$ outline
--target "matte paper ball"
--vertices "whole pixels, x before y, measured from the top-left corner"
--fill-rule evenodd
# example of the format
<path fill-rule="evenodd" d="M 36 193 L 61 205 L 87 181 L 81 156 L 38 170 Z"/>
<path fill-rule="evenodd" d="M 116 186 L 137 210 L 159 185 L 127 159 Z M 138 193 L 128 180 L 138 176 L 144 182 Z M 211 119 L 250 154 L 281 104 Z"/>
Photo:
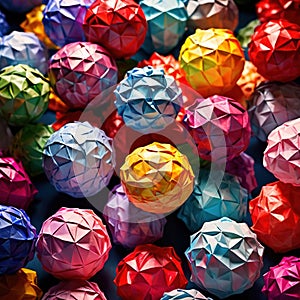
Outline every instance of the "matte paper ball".
<path fill-rule="evenodd" d="M 29 124 L 23 127 L 14 137 L 10 150 L 11 155 L 22 162 L 26 170 L 30 176 L 35 176 L 43 174 L 43 168 L 42 164 L 43 154 L 44 147 L 47 141 L 54 132 L 51 126 L 38 123 L 40 124 Z"/>
<path fill-rule="evenodd" d="M 140 244 L 152 243 L 162 238 L 164 231 L 164 227 L 166 223 L 166 218 L 162 215 L 153 214 L 142 210 L 138 208 L 129 201 L 123 189 L 122 185 L 117 185 L 110 193 L 108 197 L 108 201 L 103 210 L 103 216 L 107 223 L 113 238 L 114 243 L 120 244 L 125 247 L 129 248 L 133 248 Z"/>
<path fill-rule="evenodd" d="M 277 181 L 262 187 L 260 194 L 249 203 L 249 209 L 253 225 L 251 228 L 257 235 L 259 240 L 276 252 L 281 253 L 300 248 L 299 233 L 300 235 L 300 212 L 298 206 L 300 188 Z"/>
<path fill-rule="evenodd" d="M 97 0 L 88 8 L 85 18 L 83 26 L 87 41 L 99 44 L 108 50 L 114 58 L 129 58 L 135 54 L 142 45 L 145 39 L 147 31 L 147 22 L 144 14 L 139 4 L 136 3 L 132 0 Z"/>
<path fill-rule="evenodd" d="M 37 240 L 37 255 L 45 271 L 58 278 L 64 280 L 87 280 L 93 276 L 102 269 L 108 258 L 111 247 L 111 243 L 105 226 L 100 218 L 93 211 L 88 209 L 70 208 L 62 207 L 53 215 L 48 218 L 43 224 Z"/>
<path fill-rule="evenodd" d="M 0 205 L 0 275 L 7 274 L 11 274 L 16 272 L 34 258 L 35 246 L 37 236 L 35 227 L 31 225 L 30 220 L 26 213 L 22 209 L 18 209 L 12 206 L 8 206 Z"/>
<path fill-rule="evenodd" d="M 230 160 L 236 157 L 241 153 L 246 150 L 250 142 L 251 132 L 250 124 L 247 111 L 237 102 L 230 98 L 216 95 L 205 99 L 197 99 L 193 105 L 189 107 L 186 112 L 185 123 L 198 148 L 199 155 L 202 159 L 217 162 L 223 162 L 227 159 Z"/>
<path fill-rule="evenodd" d="M 263 257 L 264 247 L 258 242 L 255 234 L 251 231 L 246 223 L 237 223 L 228 218 L 222 218 L 218 220 L 204 223 L 203 227 L 199 231 L 192 235 L 190 245 L 185 253 L 190 264 L 192 274 L 190 280 L 201 288 L 222 299 L 232 295 L 239 294 L 252 287 L 255 281 L 259 278 L 261 269 L 263 265 Z"/>
<path fill-rule="evenodd" d="M 0 0 L 0 5 L 8 11 L 14 13 L 21 14 L 27 12 L 36 6 L 42 4 L 42 1 L 44 0 L 13 0 L 9 1 L 5 0 Z"/>
<path fill-rule="evenodd" d="M 0 10 L 0 37 L 2 37 L 8 33 L 10 29 L 10 26 L 7 21 L 6 18 L 5 14 Z"/>
<path fill-rule="evenodd" d="M 144 44 L 141 47 L 146 53 L 151 54 L 155 52 L 162 54 L 167 54 L 176 47 L 186 31 L 187 12 L 183 1 L 179 0 L 141 0 L 139 3 L 145 15 L 148 24 L 148 28 Z"/>
<path fill-rule="evenodd" d="M 124 300 L 141 300 L 139 299 L 151 300 L 160 299 L 163 295 L 163 293 L 179 288 L 183 288 L 187 285 L 187 280 L 183 272 L 180 259 L 177 255 L 173 247 L 160 247 L 150 244 L 137 246 L 134 251 L 121 260 L 118 265 L 116 271 L 116 276 L 114 280 L 117 287 L 117 294 Z"/>
<path fill-rule="evenodd" d="M 179 58 L 180 65 L 186 74 L 186 78 L 193 88 L 199 92 L 204 97 L 206 97 L 219 94 L 220 95 L 231 90 L 234 86 L 241 75 L 244 67 L 244 54 L 239 42 L 230 30 L 210 28 L 212 29 L 203 30 L 197 29 L 195 33 L 189 36 L 185 41 L 181 48 Z"/>
<path fill-rule="evenodd" d="M 126 125 L 131 128 L 140 132 L 147 133 L 154 131 L 158 131 L 163 129 L 175 121 L 183 103 L 182 92 L 175 80 L 172 76 L 165 75 L 163 69 L 155 69 L 150 66 L 142 68 L 135 68 L 127 72 L 127 77 L 122 80 L 114 91 L 116 98 L 115 104 L 119 114 L 123 119 Z"/>
<path fill-rule="evenodd" d="M 36 69 L 34 69 L 27 65 L 21 65 L 9 66 L 0 70 L 0 115 L 7 121 L 9 125 L 16 126 L 23 126 L 28 123 L 36 121 L 44 114 L 47 109 L 50 90 L 50 87 L 48 82 L 42 74 Z"/>
<path fill-rule="evenodd" d="M 272 20 L 262 24 L 256 28 L 250 42 L 248 52 L 251 62 L 257 67 L 257 71 L 268 80 L 285 82 L 293 80 L 300 76 L 300 26 L 282 19 L 278 20 Z"/>
<path fill-rule="evenodd" d="M 139 208 L 145 211 L 160 214 L 172 212 L 185 202 L 193 191 L 194 175 L 188 160 L 186 156 L 179 152 L 176 148 L 169 144 L 164 144 L 155 142 L 146 146 L 137 148 L 127 156 L 123 165 L 120 169 L 120 177 L 125 192 L 132 203 Z"/>
<path fill-rule="evenodd" d="M 102 130 L 92 126 L 87 122 L 77 122 L 73 123 L 69 123 L 54 133 L 48 140 L 44 148 L 43 163 L 44 171 L 50 182 L 59 192 L 63 192 L 75 198 L 87 197 L 95 195 L 108 185 L 114 171 L 114 163 L 112 157 L 112 150 L 111 141 Z"/>
<path fill-rule="evenodd" d="M 194 289 L 186 290 L 181 289 L 177 289 L 170 292 L 166 292 L 161 299 L 162 300 L 213 300 L 210 298 L 208 298 L 203 295 L 198 291 Z"/>
<path fill-rule="evenodd" d="M 300 259 L 291 255 L 290 257 L 283 257 L 279 264 L 270 268 L 268 272 L 264 274 L 263 278 L 264 280 L 264 285 L 262 291 L 269 299 L 276 300 L 287 300 L 285 299 L 294 300 L 299 299 L 300 291 Z"/>
<path fill-rule="evenodd" d="M 59 97 L 68 105 L 70 109 L 82 109 L 97 96 L 106 89 L 116 84 L 117 83 L 118 73 L 117 67 L 115 61 L 111 57 L 108 51 L 99 45 L 86 42 L 77 42 L 68 44 L 62 48 L 51 57 L 49 64 L 49 76 L 51 84 Z"/>

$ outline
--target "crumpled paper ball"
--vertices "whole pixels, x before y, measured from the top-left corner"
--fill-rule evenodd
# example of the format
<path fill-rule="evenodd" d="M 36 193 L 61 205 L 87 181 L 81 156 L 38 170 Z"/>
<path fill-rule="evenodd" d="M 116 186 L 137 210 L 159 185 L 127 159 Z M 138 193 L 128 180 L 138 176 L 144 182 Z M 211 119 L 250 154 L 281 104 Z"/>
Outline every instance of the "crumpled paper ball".
<path fill-rule="evenodd" d="M 247 111 L 237 102 L 230 98 L 216 95 L 205 99 L 199 99 L 191 106 L 186 110 L 185 123 L 198 148 L 199 155 L 202 159 L 217 162 L 224 162 L 238 156 L 241 153 L 246 150 L 250 142 L 251 132 L 250 124 Z"/>
<path fill-rule="evenodd" d="M 38 69 L 42 74 L 46 74 L 48 69 L 48 54 L 47 50 L 43 44 L 34 33 L 29 32 L 25 32 L 13 31 L 8 35 L 4 36 L 0 41 L 0 69 L 4 68 L 4 67 L 22 64 Z"/>
<path fill-rule="evenodd" d="M 211 293 L 222 299 L 232 295 L 239 294 L 252 287 L 255 281 L 259 278 L 261 269 L 263 265 L 263 256 L 264 248 L 257 240 L 256 235 L 251 231 L 246 223 L 238 223 L 228 218 L 222 218 L 218 220 L 204 223 L 203 227 L 197 232 L 191 236 L 191 240 L 189 248 L 185 252 L 191 267 L 191 281 L 198 285 L 202 289 L 206 290 Z"/>
<path fill-rule="evenodd" d="M 49 62 L 49 76 L 51 84 L 58 96 L 68 105 L 70 109 L 82 109 L 103 91 L 117 83 L 118 73 L 117 67 L 114 59 L 110 56 L 109 52 L 99 45 L 86 42 L 76 42 L 68 44 L 62 48 L 52 56 Z"/>
<path fill-rule="evenodd" d="M 221 28 L 228 29 L 233 31 L 237 28 L 238 22 L 239 12 L 234 0 L 189 0 L 187 4 L 187 8 L 188 18 L 187 25 L 190 30 L 194 31 L 198 28 L 202 29 L 217 28 Z"/>
<path fill-rule="evenodd" d="M 160 214 L 172 212 L 185 202 L 193 191 L 194 175 L 188 160 L 186 156 L 179 152 L 176 148 L 169 144 L 154 142 L 152 144 L 137 148 L 127 156 L 123 165 L 120 169 L 120 177 L 125 192 L 132 203 L 139 208 L 145 211 Z"/>
<path fill-rule="evenodd" d="M 283 257 L 279 264 L 270 268 L 268 272 L 264 274 L 263 278 L 264 280 L 264 285 L 262 291 L 269 299 L 276 300 L 295 300 L 299 299 L 300 291 L 300 259 L 293 256 Z"/>
<path fill-rule="evenodd" d="M 231 90 L 234 86 L 241 75 L 243 70 L 245 61 L 243 51 L 236 37 L 234 36 L 232 31 L 225 29 L 218 29 L 213 28 L 205 30 L 196 29 L 195 33 L 187 37 L 187 38 L 181 48 L 179 58 L 180 65 L 186 74 L 186 78 L 192 87 L 200 93 L 204 97 L 215 95 L 220 95 Z"/>
<path fill-rule="evenodd" d="M 104 293 L 100 290 L 98 285 L 96 283 L 92 282 L 77 280 L 72 280 L 70 281 L 63 281 L 56 285 L 50 288 L 48 292 L 43 296 L 42 300 L 63 300 L 68 299 L 89 300 L 106 300 Z"/>
<path fill-rule="evenodd" d="M 45 77 L 36 69 L 34 69 L 27 65 L 19 64 L 20 65 L 9 66 L 0 70 L 0 115 L 7 121 L 9 125 L 16 126 L 23 126 L 28 123 L 36 121 L 44 114 L 47 109 L 50 90 L 49 84 Z"/>
<path fill-rule="evenodd" d="M 39 123 L 37 124 L 29 124 L 25 126 L 17 132 L 10 147 L 10 151 L 11 155 L 22 162 L 25 169 L 30 176 L 35 176 L 43 174 L 43 168 L 42 164 L 43 154 L 44 147 L 47 141 L 54 132 L 51 126 Z"/>
<path fill-rule="evenodd" d="M 248 52 L 251 62 L 257 67 L 257 71 L 268 80 L 285 82 L 293 80 L 300 76 L 300 26 L 282 19 L 278 20 L 272 20 L 264 23 L 257 27 L 256 28 L 249 45 Z"/>
<path fill-rule="evenodd" d="M 123 189 L 122 185 L 117 185 L 110 193 L 108 197 L 108 201 L 103 210 L 103 216 L 109 228 L 113 238 L 114 243 L 120 244 L 125 247 L 129 248 L 133 248 L 140 244 L 152 243 L 162 238 L 164 231 L 164 227 L 167 221 L 164 215 L 159 215 L 146 212 L 138 208 L 130 202 Z"/>
<path fill-rule="evenodd" d="M 259 195 L 249 202 L 249 209 L 253 225 L 251 228 L 257 235 L 259 240 L 276 252 L 281 253 L 300 248 L 300 242 L 299 238 L 300 232 L 300 212 L 298 204 L 300 189 L 299 187 L 295 187 L 290 184 L 287 184 L 277 181 L 263 186 Z"/>
<path fill-rule="evenodd" d="M 141 0 L 139 3 L 145 15 L 148 24 L 148 28 L 144 42 L 141 49 L 150 54 L 157 52 L 161 54 L 167 54 L 176 47 L 186 31 L 187 12 L 183 1 L 179 0 Z"/>
<path fill-rule="evenodd" d="M 115 104 L 119 114 L 123 119 L 126 125 L 133 129 L 144 133 L 148 133 L 152 131 L 158 131 L 163 129 L 175 121 L 178 114 L 183 103 L 182 92 L 173 77 L 165 74 L 163 69 L 156 69 L 151 66 L 141 68 L 135 68 L 127 72 L 127 77 L 120 82 L 114 91 L 116 98 Z"/>
<path fill-rule="evenodd" d="M 42 290 L 38 287 L 37 282 L 37 275 L 35 271 L 26 268 L 22 268 L 13 274 L 5 274 L 0 277 L 0 296 L 1 300 L 23 299 L 30 300 L 37 300 L 41 299 L 42 295 Z"/>
<path fill-rule="evenodd" d="M 248 24 L 240 29 L 237 34 L 237 38 L 244 49 L 247 48 L 249 43 L 250 43 L 252 35 L 254 34 L 254 31 L 257 26 L 261 24 L 259 20 L 257 19 L 250 21 Z"/>
<path fill-rule="evenodd" d="M 111 247 L 111 243 L 105 226 L 100 218 L 93 211 L 88 209 L 71 208 L 61 207 L 58 211 L 43 222 L 37 241 L 37 256 L 41 263 L 45 271 L 58 278 L 64 280 L 77 280 L 75 279 L 85 280 L 89 279 L 102 269 L 108 258 Z"/>
<path fill-rule="evenodd" d="M 136 3 L 132 0 L 95 0 L 86 13 L 83 27 L 87 41 L 99 44 L 109 51 L 112 56 L 117 59 L 125 58 L 129 58 L 135 54 L 142 45 L 145 39 L 147 30 L 147 22 L 144 14 L 139 4 Z"/>
<path fill-rule="evenodd" d="M 120 261 L 117 267 L 114 281 L 117 287 L 117 294 L 124 300 L 139 300 L 144 299 L 151 300 L 160 299 L 163 295 L 163 293 L 179 288 L 183 288 L 187 285 L 187 280 L 183 272 L 180 259 L 176 253 L 173 247 L 160 247 L 150 244 L 138 246 L 128 255 Z"/>
<path fill-rule="evenodd" d="M 27 12 L 36 6 L 42 4 L 42 1 L 44 0 L 9 0 L 11 1 L 4 0 L 0 0 L 0 5 L 8 11 L 14 13 L 21 14 Z"/>
<path fill-rule="evenodd" d="M 10 29 L 10 26 L 7 21 L 5 14 L 0 10 L 0 37 L 2 37 L 8 33 Z"/>
<path fill-rule="evenodd" d="M 114 163 L 112 157 L 112 150 L 111 141 L 102 130 L 92 126 L 87 122 L 76 122 L 74 123 L 69 123 L 51 135 L 44 148 L 43 159 L 43 165 L 44 171 L 51 184 L 55 187 L 57 191 L 65 193 L 76 198 L 87 197 L 95 195 L 108 185 L 114 171 Z"/>
<path fill-rule="evenodd" d="M 299 138 L 300 126 L 300 118 L 284 123 L 275 129 L 269 134 L 268 139 L 268 143 L 266 148 L 264 152 L 263 163 L 264 167 L 272 173 L 277 178 L 281 181 L 286 183 L 290 183 L 299 186 L 300 184 L 300 142 Z"/>
<path fill-rule="evenodd" d="M 45 31 L 48 36 L 55 45 L 62 47 L 70 43 L 82 41 L 85 41 L 85 37 L 83 27 L 84 20 L 87 10 L 95 0 L 74 0 L 70 1 L 60 0 L 49 0 L 43 12 L 44 16 L 43 21 Z"/>
<path fill-rule="evenodd" d="M 213 300 L 210 298 L 208 298 L 203 295 L 198 291 L 194 289 L 186 290 L 181 289 L 177 289 L 170 292 L 164 293 L 163 297 L 159 300 Z"/>
<path fill-rule="evenodd" d="M 22 209 L 18 209 L 12 206 L 8 206 L 0 205 L 0 275 L 7 274 L 11 274 L 16 272 L 34 258 L 35 246 L 37 236 L 35 227 L 31 225 L 29 217 Z"/>

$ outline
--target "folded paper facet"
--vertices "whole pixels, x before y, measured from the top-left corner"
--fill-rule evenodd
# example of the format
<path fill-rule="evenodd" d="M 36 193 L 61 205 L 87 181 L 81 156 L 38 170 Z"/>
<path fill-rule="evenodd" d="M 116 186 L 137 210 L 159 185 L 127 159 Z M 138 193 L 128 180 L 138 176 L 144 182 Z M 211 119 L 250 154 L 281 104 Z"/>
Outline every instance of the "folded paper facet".
<path fill-rule="evenodd" d="M 8 33 L 10 29 L 10 26 L 7 21 L 5 14 L 0 10 L 0 37 L 2 37 Z"/>
<path fill-rule="evenodd" d="M 146 146 L 137 148 L 127 156 L 123 165 L 120 170 L 120 177 L 125 192 L 131 202 L 139 208 L 148 212 L 156 213 L 160 214 L 172 212 L 185 202 L 193 191 L 194 175 L 188 160 L 186 156 L 179 152 L 176 148 L 169 144 L 164 144 L 156 142 Z"/>
<path fill-rule="evenodd" d="M 23 13 L 27 12 L 36 6 L 42 4 L 43 0 L 13 0 L 9 1 L 5 0 L 0 0 L 0 5 L 8 11 L 12 13 L 22 14 Z"/>
<path fill-rule="evenodd" d="M 35 246 L 37 236 L 35 227 L 31 225 L 29 217 L 22 209 L 18 209 L 12 206 L 8 206 L 0 205 L 0 275 L 7 274 L 11 274 L 16 272 L 34 258 Z"/>
<path fill-rule="evenodd" d="M 259 24 L 260 26 L 260 21 L 257 19 L 250 21 L 247 25 L 243 27 L 238 31 L 237 38 L 239 41 L 242 47 L 245 49 L 247 48 L 255 29 Z M 246 63 L 248 62 L 247 60 Z"/>
<path fill-rule="evenodd" d="M 108 258 L 111 247 L 111 243 L 105 226 L 102 221 L 93 211 L 88 209 L 70 208 L 62 207 L 53 215 L 44 221 L 37 241 L 37 255 L 45 271 L 58 278 L 64 280 L 87 280 L 93 276 L 102 269 Z"/>
<path fill-rule="evenodd" d="M 52 56 L 49 63 L 49 76 L 51 84 L 59 97 L 72 109 L 84 109 L 90 101 L 91 101 L 103 91 L 108 88 L 116 84 L 118 75 L 117 67 L 114 59 L 110 56 L 109 52 L 99 45 L 86 42 L 75 42 L 66 45 Z"/>
<path fill-rule="evenodd" d="M 187 285 L 187 280 L 183 272 L 180 259 L 177 255 L 173 247 L 160 247 L 149 244 L 137 246 L 134 251 L 121 260 L 118 265 L 116 271 L 116 276 L 114 280 L 117 287 L 117 294 L 124 300 L 139 300 L 143 299 L 152 300 L 160 299 L 163 295 L 163 293 L 179 288 L 183 288 Z"/>
<path fill-rule="evenodd" d="M 43 159 L 43 165 L 44 171 L 50 182 L 58 191 L 66 193 L 76 198 L 87 197 L 95 195 L 108 185 L 114 171 L 114 163 L 112 159 L 112 150 L 111 141 L 102 130 L 92 126 L 87 122 L 77 122 L 73 123 L 69 123 L 51 135 L 44 148 Z"/>
<path fill-rule="evenodd" d="M 202 289 L 206 290 L 211 293 L 222 299 L 232 295 L 239 294 L 252 287 L 255 281 L 259 278 L 261 269 L 263 265 L 263 257 L 264 247 L 258 242 L 255 234 L 251 231 L 246 223 L 238 223 L 228 218 L 222 218 L 218 220 L 204 223 L 203 227 L 197 232 L 191 236 L 191 242 L 189 247 L 185 252 L 191 267 L 191 281 L 198 285 Z"/>
<path fill-rule="evenodd" d="M 198 291 L 194 289 L 186 290 L 181 289 L 177 289 L 170 292 L 166 292 L 160 300 L 213 300 L 210 298 L 208 298 L 203 295 Z"/>

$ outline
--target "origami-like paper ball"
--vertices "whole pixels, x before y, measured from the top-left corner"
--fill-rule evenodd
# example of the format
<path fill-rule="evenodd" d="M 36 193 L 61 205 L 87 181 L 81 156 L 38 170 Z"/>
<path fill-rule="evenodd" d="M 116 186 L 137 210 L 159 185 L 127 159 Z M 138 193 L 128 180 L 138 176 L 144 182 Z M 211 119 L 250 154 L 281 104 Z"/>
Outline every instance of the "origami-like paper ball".
<path fill-rule="evenodd" d="M 14 137 L 12 144 L 10 148 L 10 152 L 16 159 L 21 160 L 23 164 L 25 169 L 30 176 L 36 176 L 42 174 L 43 172 L 42 160 L 44 147 L 47 141 L 54 132 L 51 126 L 46 125 L 42 124 L 28 124 L 19 131 Z"/>
<path fill-rule="evenodd" d="M 5 14 L 1 11 L 0 12 L 0 37 L 2 37 L 8 33 L 10 29 L 10 27 L 6 19 L 6 18 Z"/>
<path fill-rule="evenodd" d="M 137 52 L 142 45 L 145 39 L 147 30 L 147 22 L 143 11 L 139 5 L 132 0 L 97 0 L 88 8 L 83 27 L 88 42 L 97 43 L 106 48 L 114 58 L 129 58 Z"/>
<path fill-rule="evenodd" d="M 256 66 L 259 73 L 267 79 L 270 80 L 285 82 L 293 80 L 300 76 L 300 26 L 282 19 L 278 20 L 272 20 L 262 24 L 256 28 L 249 45 L 248 53 L 251 61 Z"/>
<path fill-rule="evenodd" d="M 178 43 L 184 34 L 186 29 L 187 13 L 183 1 L 179 0 L 159 0 L 155 1 L 151 0 L 142 0 L 139 4 L 143 10 L 148 24 L 148 28 L 144 44 L 141 47 L 146 53 L 151 54 L 156 51 L 161 54 L 166 54 L 175 48 Z"/>
<path fill-rule="evenodd" d="M 44 269 L 51 274 L 56 277 L 64 280 L 69 279 L 73 280 L 75 279 L 86 280 L 93 276 L 102 269 L 108 258 L 111 247 L 111 243 L 105 226 L 102 221 L 92 210 L 75 208 L 68 208 L 62 207 L 53 215 L 48 218 L 43 224 L 37 242 L 37 255 Z"/>
<path fill-rule="evenodd" d="M 123 165 L 120 170 L 120 178 L 126 194 L 131 202 L 139 208 L 148 212 L 157 213 L 162 214 L 172 212 L 185 202 L 193 190 L 194 175 L 188 160 L 185 155 L 181 154 L 176 148 L 169 144 L 163 144 L 155 142 L 146 146 L 137 148 L 127 156 Z"/>
<path fill-rule="evenodd" d="M 183 272 L 180 259 L 177 255 L 173 247 L 160 247 L 149 244 L 137 246 L 134 251 L 121 260 L 116 269 L 116 277 L 114 281 L 117 286 L 117 294 L 124 300 L 137 300 L 144 299 L 151 300 L 160 299 L 163 295 L 163 293 L 179 288 L 183 288 L 187 285 L 187 280 Z"/>
<path fill-rule="evenodd" d="M 196 90 L 204 97 L 206 97 L 219 94 L 220 95 L 231 90 L 234 86 L 241 75 L 244 67 L 244 54 L 239 42 L 230 30 L 210 28 L 212 29 L 203 30 L 197 29 L 195 33 L 189 36 L 185 41 L 180 50 L 179 60 L 181 68 L 185 71 L 187 80 L 191 85 Z"/>
<path fill-rule="evenodd" d="M 31 225 L 30 220 L 26 213 L 21 209 L 9 206 L 0 205 L 0 275 L 14 273 L 27 264 L 27 263 L 34 258 L 35 244 L 37 238 L 36 229 Z"/>
<path fill-rule="evenodd" d="M 216 95 L 205 99 L 197 99 L 193 105 L 189 107 L 186 112 L 185 123 L 189 130 L 198 148 L 199 155 L 202 159 L 221 162 L 227 159 L 230 160 L 237 156 L 241 153 L 246 150 L 250 142 L 251 132 L 250 124 L 247 111 L 237 102 L 230 98 Z"/>
<path fill-rule="evenodd" d="M 249 203 L 249 209 L 253 224 L 252 229 L 257 235 L 259 240 L 276 252 L 280 252 L 283 253 L 300 247 L 300 241 L 298 237 L 300 233 L 300 212 L 298 206 L 300 188 L 277 181 L 262 187 L 260 194 Z"/>
<path fill-rule="evenodd" d="M 203 29 L 216 28 L 220 28 L 229 29 L 233 31 L 235 30 L 238 24 L 238 20 L 239 14 L 237 6 L 233 0 L 189 0 L 187 4 L 188 22 L 187 21 L 188 28 L 194 31 L 198 28 Z"/>
<path fill-rule="evenodd" d="M 148 133 L 151 131 L 158 131 L 165 128 L 174 121 L 183 103 L 182 93 L 175 80 L 172 76 L 165 75 L 163 69 L 155 69 L 150 66 L 142 68 L 135 68 L 127 72 L 127 77 L 121 81 L 115 90 L 116 100 L 115 104 L 118 110 L 118 114 L 122 117 L 127 126 L 144 133 Z"/>
<path fill-rule="evenodd" d="M 197 232 L 191 236 L 191 244 L 185 253 L 190 263 L 192 275 L 190 280 L 202 288 L 222 299 L 235 294 L 239 294 L 250 288 L 259 277 L 263 262 L 262 256 L 265 248 L 257 241 L 256 235 L 251 231 L 246 223 L 237 223 L 228 218 L 222 218 L 218 220 L 204 223 L 203 227 Z"/>
<path fill-rule="evenodd" d="M 93 196 L 105 187 L 109 182 L 113 174 L 114 166 L 112 159 L 112 149 L 110 140 L 103 131 L 91 125 L 87 122 L 78 122 L 74 123 L 69 123 L 53 134 L 48 140 L 44 148 L 43 163 L 44 171 L 50 182 L 58 191 L 66 193 L 76 198 Z"/>
<path fill-rule="evenodd" d="M 30 10 L 36 6 L 42 4 L 42 1 L 44 0 L 9 0 L 11 1 L 4 0 L 0 0 L 0 6 L 1 6 L 7 10 L 7 11 L 20 14 L 20 13 L 24 13 Z"/>
<path fill-rule="evenodd" d="M 246 26 L 242 28 L 238 31 L 237 38 L 243 48 L 247 48 L 255 29 L 259 24 L 260 26 L 260 21 L 257 19 L 250 21 Z M 246 63 L 248 62 L 250 61 L 246 61 Z"/>
<path fill-rule="evenodd" d="M 12 274 L 7 274 L 0 276 L 0 298 L 5 300 L 14 299 L 19 299 L 34 300 L 41 299 L 42 295 L 42 290 L 38 287 L 37 282 L 37 275 L 35 271 L 28 269 L 23 268 Z"/>
<path fill-rule="evenodd" d="M 289 257 L 283 257 L 279 264 L 273 267 L 271 267 L 269 271 L 263 275 L 264 285 L 262 291 L 269 299 L 276 300 L 294 300 L 299 299 L 300 291 L 300 259 L 296 257 L 291 256 Z"/>
<path fill-rule="evenodd" d="M 128 248 L 133 248 L 140 244 L 152 243 L 162 238 L 166 221 L 165 217 L 162 215 L 153 214 L 142 210 L 133 205 L 128 199 L 123 189 L 122 185 L 117 185 L 108 196 L 108 201 L 103 210 L 103 217 L 104 217 L 112 235 L 114 242 L 122 245 Z"/>
<path fill-rule="evenodd" d="M 177 289 L 170 292 L 164 293 L 163 297 L 159 300 L 213 300 L 210 298 L 208 298 L 203 295 L 198 291 L 194 289 L 186 290 L 181 289 Z"/>
<path fill-rule="evenodd" d="M 57 94 L 70 108 L 74 109 L 85 108 L 87 104 L 91 101 L 103 91 L 117 83 L 117 67 L 115 62 L 104 48 L 98 45 L 87 42 L 77 42 L 75 43 L 67 44 L 51 57 L 49 65 L 49 76 L 51 83 Z"/>
<path fill-rule="evenodd" d="M 277 178 L 283 182 L 292 184 L 300 186 L 300 142 L 299 138 L 300 126 L 300 118 L 287 122 L 281 125 L 275 129 L 269 134 L 268 139 L 268 144 L 264 152 L 263 165 Z"/>

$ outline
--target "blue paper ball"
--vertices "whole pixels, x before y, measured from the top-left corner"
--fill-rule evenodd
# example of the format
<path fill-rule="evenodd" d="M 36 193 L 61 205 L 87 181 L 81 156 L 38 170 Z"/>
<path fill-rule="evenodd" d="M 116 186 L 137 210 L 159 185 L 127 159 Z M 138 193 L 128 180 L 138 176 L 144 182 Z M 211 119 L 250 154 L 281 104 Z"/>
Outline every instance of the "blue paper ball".
<path fill-rule="evenodd" d="M 0 11 L 0 37 L 2 37 L 8 33 L 10 29 L 10 27 L 8 23 L 7 22 L 6 17 L 4 13 Z"/>
<path fill-rule="evenodd" d="M 127 77 L 121 81 L 115 90 L 116 99 L 115 104 L 119 114 L 123 119 L 126 125 L 137 131 L 145 133 L 158 131 L 163 129 L 172 123 L 175 119 L 183 103 L 182 92 L 173 77 L 165 74 L 163 69 L 155 69 L 151 66 L 141 68 L 135 68 L 127 72 Z"/>
<path fill-rule="evenodd" d="M 37 236 L 35 227 L 31 225 L 30 220 L 26 213 L 21 209 L 9 206 L 0 205 L 0 275 L 14 273 L 26 265 L 29 261 L 33 259 L 35 248 L 35 243 L 37 239 Z"/>
<path fill-rule="evenodd" d="M 93 196 L 102 190 L 109 183 L 114 171 L 114 163 L 112 157 L 112 149 L 111 142 L 104 132 L 98 128 L 94 127 L 87 122 L 76 122 L 74 123 L 69 123 L 56 132 L 51 135 L 44 148 L 43 159 L 43 166 L 45 173 L 51 184 L 55 187 L 57 191 L 65 193 L 76 198 Z"/>
<path fill-rule="evenodd" d="M 7 10 L 7 11 L 20 14 L 23 13 L 27 12 L 34 8 L 34 7 L 42 4 L 43 2 L 43 0 L 0 0 L 0 6 L 1 6 Z"/>

